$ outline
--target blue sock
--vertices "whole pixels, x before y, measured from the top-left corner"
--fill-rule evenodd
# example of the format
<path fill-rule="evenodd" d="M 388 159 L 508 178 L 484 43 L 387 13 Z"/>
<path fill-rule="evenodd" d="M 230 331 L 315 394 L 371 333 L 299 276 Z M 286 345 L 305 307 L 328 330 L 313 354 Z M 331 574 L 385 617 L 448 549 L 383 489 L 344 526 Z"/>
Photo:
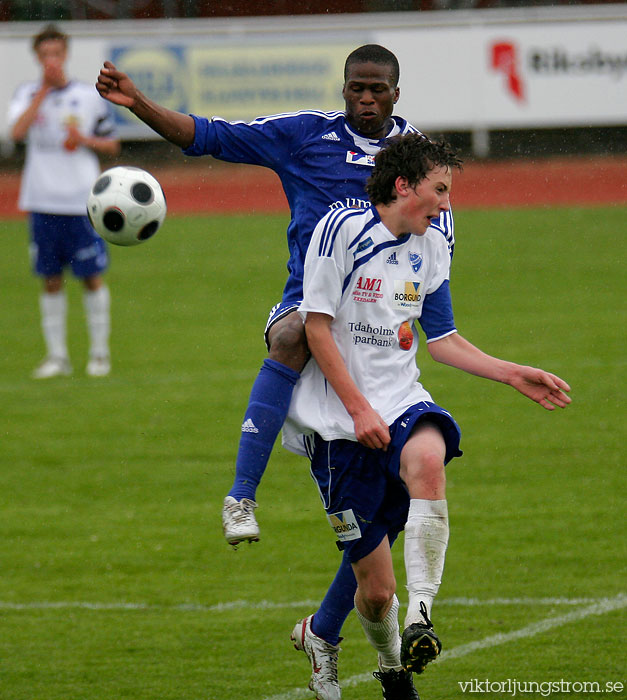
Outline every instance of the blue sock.
<path fill-rule="evenodd" d="M 294 386 L 300 377 L 299 373 L 276 361 L 266 358 L 253 385 L 242 426 L 242 430 L 236 462 L 236 473 L 234 483 L 228 495 L 238 500 L 245 498 L 255 499 L 256 489 L 262 477 L 278 434 L 286 418 Z"/>
<path fill-rule="evenodd" d="M 311 626 L 313 633 L 333 645 L 339 644 L 341 628 L 354 606 L 354 600 L 357 584 L 352 567 L 348 559 L 344 556 L 334 579 L 318 610 L 314 615 Z"/>

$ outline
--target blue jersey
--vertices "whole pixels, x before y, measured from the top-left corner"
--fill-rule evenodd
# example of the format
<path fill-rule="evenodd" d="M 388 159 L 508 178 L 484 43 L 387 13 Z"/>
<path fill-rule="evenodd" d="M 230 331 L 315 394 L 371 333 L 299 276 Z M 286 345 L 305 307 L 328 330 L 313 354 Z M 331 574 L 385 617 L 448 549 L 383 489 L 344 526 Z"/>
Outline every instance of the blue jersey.
<path fill-rule="evenodd" d="M 401 117 L 392 116 L 392 130 L 382 140 L 370 140 L 349 127 L 344 111 L 327 112 L 308 110 L 258 118 L 251 122 L 228 122 L 215 116 L 212 120 L 192 115 L 195 121 L 195 141 L 184 153 L 191 156 L 210 155 L 220 160 L 264 166 L 276 172 L 280 179 L 291 211 L 291 219 L 287 231 L 289 253 L 288 268 L 289 276 L 283 292 L 283 301 L 292 302 L 302 300 L 303 270 L 306 253 L 313 231 L 320 219 L 331 210 L 343 207 L 364 208 L 370 205 L 364 187 L 374 164 L 374 157 L 389 137 L 418 131 Z M 451 253 L 454 244 L 452 215 L 445 212 L 435 226 L 447 239 Z"/>

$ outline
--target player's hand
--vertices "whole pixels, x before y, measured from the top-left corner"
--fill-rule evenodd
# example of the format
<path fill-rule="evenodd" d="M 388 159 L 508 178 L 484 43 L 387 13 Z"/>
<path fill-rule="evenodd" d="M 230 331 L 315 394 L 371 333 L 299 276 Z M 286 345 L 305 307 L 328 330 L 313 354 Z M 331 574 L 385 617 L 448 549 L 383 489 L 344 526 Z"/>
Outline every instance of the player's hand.
<path fill-rule="evenodd" d="M 359 443 L 371 449 L 382 449 L 385 451 L 391 439 L 388 426 L 374 409 L 370 408 L 352 416 L 355 428 L 355 434 Z"/>
<path fill-rule="evenodd" d="M 76 126 L 70 124 L 67 128 L 67 136 L 63 144 L 65 149 L 69 151 L 73 151 L 77 149 L 76 148 L 84 143 L 84 138 Z"/>
<path fill-rule="evenodd" d="M 60 88 L 65 85 L 66 81 L 63 65 L 63 62 L 53 58 L 48 58 L 43 64 L 42 86 L 49 90 L 55 88 Z"/>
<path fill-rule="evenodd" d="M 553 411 L 555 407 L 564 408 L 571 402 L 571 398 L 564 392 L 570 392 L 570 386 L 563 380 L 555 375 L 540 369 L 524 366 L 518 366 L 510 383 L 514 388 L 546 409 Z"/>
<path fill-rule="evenodd" d="M 113 103 L 124 107 L 131 108 L 134 106 L 137 99 L 138 90 L 133 82 L 125 73 L 118 71 L 113 63 L 109 61 L 105 61 L 103 67 L 100 71 L 96 85 L 96 89 L 103 98 L 108 100 Z"/>

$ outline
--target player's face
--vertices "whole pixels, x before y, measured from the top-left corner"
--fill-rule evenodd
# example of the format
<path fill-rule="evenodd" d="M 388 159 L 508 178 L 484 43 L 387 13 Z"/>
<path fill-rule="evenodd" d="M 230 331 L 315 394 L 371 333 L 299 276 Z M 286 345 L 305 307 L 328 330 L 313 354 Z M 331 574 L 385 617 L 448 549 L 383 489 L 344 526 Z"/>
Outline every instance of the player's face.
<path fill-rule="evenodd" d="M 37 48 L 37 56 L 40 63 L 44 65 L 50 62 L 62 64 L 66 61 L 67 51 L 65 43 L 59 39 L 48 39 L 41 42 Z"/>
<path fill-rule="evenodd" d="M 365 136 L 372 139 L 380 139 L 386 136 L 389 130 L 389 119 L 393 111 L 394 105 L 398 100 L 400 91 L 393 83 L 391 67 L 370 62 L 354 63 L 349 66 L 342 93 L 344 97 L 347 121 L 351 126 Z"/>
<path fill-rule="evenodd" d="M 432 219 L 438 218 L 442 212 L 450 210 L 450 192 L 452 184 L 452 171 L 448 168 L 439 166 L 429 171 L 424 179 L 419 182 L 416 186 L 407 188 L 407 195 L 404 199 L 405 204 L 404 213 L 407 223 L 407 231 L 415 235 L 423 235 L 431 223 Z"/>
<path fill-rule="evenodd" d="M 65 81 L 63 69 L 67 56 L 67 48 L 65 42 L 59 39 L 47 39 L 39 44 L 36 51 L 37 58 L 43 69 L 45 81 L 52 85 L 62 86 Z"/>

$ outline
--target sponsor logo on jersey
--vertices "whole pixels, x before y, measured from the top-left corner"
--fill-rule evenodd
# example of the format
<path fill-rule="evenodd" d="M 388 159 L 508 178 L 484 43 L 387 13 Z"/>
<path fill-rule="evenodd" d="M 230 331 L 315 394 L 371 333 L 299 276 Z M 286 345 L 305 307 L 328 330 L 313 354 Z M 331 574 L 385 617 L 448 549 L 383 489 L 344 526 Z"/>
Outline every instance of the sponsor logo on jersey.
<path fill-rule="evenodd" d="M 387 258 L 386 263 L 389 264 L 394 265 L 398 265 L 399 263 L 398 261 L 396 252 L 394 252 Z"/>
<path fill-rule="evenodd" d="M 247 418 L 242 425 L 241 431 L 247 433 L 258 433 L 259 431 L 252 420 L 253 419 Z"/>
<path fill-rule="evenodd" d="M 410 252 L 408 254 L 410 263 L 415 274 L 419 271 L 422 266 L 423 260 L 422 255 Z"/>
<path fill-rule="evenodd" d="M 418 281 L 399 280 L 395 280 L 394 285 L 393 304 L 395 308 L 409 309 L 417 309 L 420 307 L 422 300 L 421 288 L 422 282 Z"/>
<path fill-rule="evenodd" d="M 331 514 L 327 514 L 327 518 L 339 541 L 344 542 L 354 540 L 361 538 L 361 531 L 356 518 L 352 509 L 347 510 Z"/>
<path fill-rule="evenodd" d="M 348 151 L 346 157 L 346 162 L 351 164 L 360 165 L 364 165 L 373 167 L 374 163 L 375 157 L 372 155 L 365 154 L 352 151 Z"/>
<path fill-rule="evenodd" d="M 408 321 L 406 321 L 399 327 L 398 336 L 399 342 L 399 346 L 401 349 L 406 351 L 411 349 L 414 340 L 412 328 Z"/>
<path fill-rule="evenodd" d="M 358 322 L 349 322 L 347 325 L 353 337 L 353 345 L 373 345 L 379 347 L 392 347 L 393 343 L 394 332 L 392 329 L 381 326 L 372 327 L 370 324 Z"/>
<path fill-rule="evenodd" d="M 357 281 L 352 291 L 352 297 L 354 302 L 363 302 L 376 303 L 378 300 L 383 298 L 382 287 L 382 280 L 379 278 L 364 277 L 360 276 Z"/>
<path fill-rule="evenodd" d="M 361 242 L 358 246 L 355 252 L 355 255 L 362 252 L 367 249 L 374 245 L 372 238 L 368 237 L 368 238 Z"/>
<path fill-rule="evenodd" d="M 323 135 L 321 138 L 325 140 L 336 141 L 340 141 L 340 139 L 334 130 L 332 132 Z"/>

